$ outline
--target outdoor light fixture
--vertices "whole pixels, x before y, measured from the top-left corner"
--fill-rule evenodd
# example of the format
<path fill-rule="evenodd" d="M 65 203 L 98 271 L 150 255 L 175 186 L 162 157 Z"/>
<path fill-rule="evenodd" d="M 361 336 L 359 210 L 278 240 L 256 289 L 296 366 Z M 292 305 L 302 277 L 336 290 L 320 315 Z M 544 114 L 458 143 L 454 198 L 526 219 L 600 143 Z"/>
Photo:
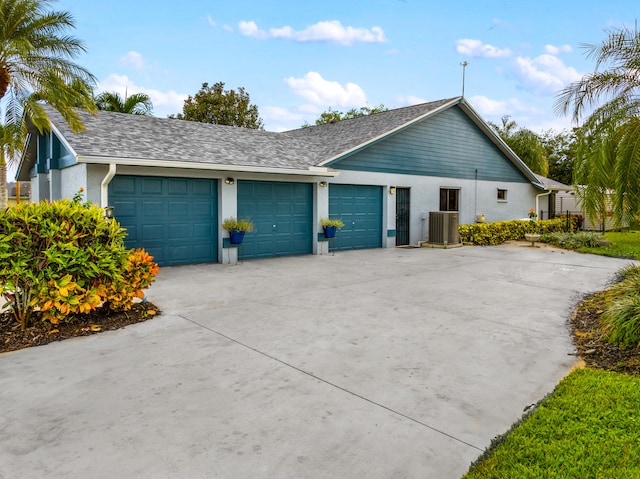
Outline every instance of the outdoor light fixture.
<path fill-rule="evenodd" d="M 395 186 L 391 186 L 389 189 L 389 194 L 391 195 L 395 195 L 396 193 L 396 188 Z"/>
<path fill-rule="evenodd" d="M 104 208 L 104 215 L 106 219 L 113 219 L 114 215 L 113 213 L 114 209 L 114 207 L 112 206 L 108 206 Z"/>
<path fill-rule="evenodd" d="M 321 181 L 319 184 L 320 187 L 327 187 L 328 185 L 329 184 L 325 181 Z"/>
<path fill-rule="evenodd" d="M 225 180 L 225 183 L 229 185 L 234 185 L 235 183 L 235 179 L 231 177 L 227 177 Z"/>

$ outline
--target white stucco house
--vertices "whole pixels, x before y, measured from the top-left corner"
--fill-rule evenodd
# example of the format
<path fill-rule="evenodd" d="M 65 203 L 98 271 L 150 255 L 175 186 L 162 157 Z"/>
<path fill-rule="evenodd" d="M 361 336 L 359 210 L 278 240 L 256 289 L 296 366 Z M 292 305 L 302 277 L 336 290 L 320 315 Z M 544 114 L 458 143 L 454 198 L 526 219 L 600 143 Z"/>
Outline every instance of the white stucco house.
<path fill-rule="evenodd" d="M 296 254 L 321 254 L 329 249 L 341 250 L 415 244 L 428 239 L 428 213 L 435 211 L 457 211 L 460 223 L 472 223 L 482 213 L 488 222 L 526 217 L 530 208 L 537 208 L 540 198 L 555 191 L 553 186 L 546 185 L 510 149 L 464 98 L 458 97 L 401 108 L 349 120 L 278 133 L 216 125 L 105 112 L 94 115 L 79 111 L 87 131 L 74 135 L 57 112 L 48 108 L 52 124 L 50 133 L 40 134 L 32 125 L 17 175 L 18 181 L 31 181 L 32 201 L 70 198 L 83 186 L 89 201 L 114 207 L 114 216 L 128 231 L 127 246 L 146 248 L 163 265 L 218 262 Z M 257 226 L 240 247 L 231 249 L 220 225 L 224 217 L 250 218 Z M 341 217 L 346 225 L 329 245 L 321 236 L 320 217 Z"/>

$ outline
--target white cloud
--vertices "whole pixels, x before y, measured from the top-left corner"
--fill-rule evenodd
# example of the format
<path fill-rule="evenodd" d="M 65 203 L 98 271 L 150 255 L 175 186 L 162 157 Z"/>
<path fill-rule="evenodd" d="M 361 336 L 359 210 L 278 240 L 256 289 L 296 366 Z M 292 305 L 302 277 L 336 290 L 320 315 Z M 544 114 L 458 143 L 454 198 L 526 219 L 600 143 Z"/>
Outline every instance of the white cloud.
<path fill-rule="evenodd" d="M 306 119 L 309 115 L 302 108 L 296 107 L 289 109 L 273 106 L 260 107 L 260 113 L 266 124 L 269 125 L 269 131 L 285 131 L 299 128 L 305 123 Z M 315 118 L 319 115 L 319 112 L 314 111 L 311 115 Z"/>
<path fill-rule="evenodd" d="M 429 100 L 423 99 L 425 98 L 418 97 L 411 95 L 405 95 L 407 96 L 402 96 L 396 97 L 396 101 L 398 105 L 403 106 L 408 106 L 415 105 L 423 103 L 425 103 Z"/>
<path fill-rule="evenodd" d="M 526 107 L 521 102 L 521 101 L 515 98 L 511 98 L 507 100 L 493 100 L 485 96 L 473 96 L 468 99 L 472 106 L 478 110 L 482 115 L 491 116 L 496 116 L 501 117 L 505 115 L 513 115 L 525 111 Z"/>
<path fill-rule="evenodd" d="M 134 93 L 144 93 L 149 95 L 153 104 L 155 116 L 162 117 L 172 113 L 181 112 L 184 102 L 188 95 L 184 94 L 180 94 L 172 90 L 164 92 L 159 90 L 142 87 L 134 84 L 127 76 L 115 74 L 110 75 L 98 83 L 98 92 L 108 91 L 111 92 L 117 92 L 124 97 L 125 94 L 130 95 Z"/>
<path fill-rule="evenodd" d="M 261 39 L 267 39 L 267 33 L 259 29 L 254 21 L 248 21 L 250 22 L 243 21 L 239 21 L 238 26 L 239 30 L 242 35 L 256 38 Z"/>
<path fill-rule="evenodd" d="M 456 49 L 459 54 L 469 57 L 496 58 L 503 58 L 511 56 L 512 54 L 511 50 L 507 49 L 500 49 L 488 44 L 484 44 L 481 40 L 471 39 L 461 39 L 456 42 Z"/>
<path fill-rule="evenodd" d="M 567 44 L 559 46 L 555 46 L 550 44 L 548 44 L 544 46 L 545 53 L 556 56 L 562 53 L 570 53 L 572 52 L 572 48 L 571 46 Z"/>
<path fill-rule="evenodd" d="M 141 54 L 135 51 L 129 51 L 128 53 L 120 58 L 120 62 L 125 66 L 133 68 L 140 71 L 145 68 L 145 62 Z"/>
<path fill-rule="evenodd" d="M 560 117 L 550 114 L 551 108 L 546 105 L 538 103 L 532 105 L 528 103 L 524 103 L 520 100 L 516 98 L 509 98 L 505 100 L 495 100 L 485 96 L 473 96 L 468 99 L 474 108 L 487 120 L 499 125 L 503 116 L 507 115 L 520 126 L 531 130 L 538 133 L 542 133 L 547 130 L 552 129 L 558 131 L 571 128 L 571 120 L 567 117 Z"/>
<path fill-rule="evenodd" d="M 549 54 L 543 54 L 533 59 L 526 57 L 517 57 L 515 60 L 515 73 L 523 87 L 544 94 L 553 94 L 560 90 L 569 83 L 578 80 L 582 77 L 575 68 L 566 66 L 559 58 Z"/>
<path fill-rule="evenodd" d="M 209 13 L 206 18 L 207 22 L 210 26 L 215 27 L 217 26 L 217 24 L 214 20 L 212 16 Z"/>
<path fill-rule="evenodd" d="M 331 21 L 321 21 L 302 30 L 295 30 L 290 26 L 284 26 L 280 28 L 271 28 L 267 31 L 259 29 L 257 25 L 254 21 L 241 21 L 238 25 L 240 32 L 244 35 L 260 39 L 275 38 L 281 38 L 293 40 L 299 42 L 326 42 L 335 43 L 343 45 L 351 45 L 358 42 L 367 43 L 383 43 L 388 41 L 381 27 L 376 26 L 369 28 L 361 28 L 349 26 L 343 26 L 340 21 L 335 20 Z"/>
<path fill-rule="evenodd" d="M 232 32 L 234 31 L 233 27 L 227 24 L 224 24 L 222 28 L 226 31 Z"/>
<path fill-rule="evenodd" d="M 289 77 L 284 80 L 289 87 L 296 95 L 300 96 L 313 104 L 334 107 L 359 107 L 366 104 L 366 95 L 360 86 L 354 83 L 347 83 L 343 86 L 338 82 L 325 80 L 318 72 L 308 72 L 304 77 L 300 78 Z"/>

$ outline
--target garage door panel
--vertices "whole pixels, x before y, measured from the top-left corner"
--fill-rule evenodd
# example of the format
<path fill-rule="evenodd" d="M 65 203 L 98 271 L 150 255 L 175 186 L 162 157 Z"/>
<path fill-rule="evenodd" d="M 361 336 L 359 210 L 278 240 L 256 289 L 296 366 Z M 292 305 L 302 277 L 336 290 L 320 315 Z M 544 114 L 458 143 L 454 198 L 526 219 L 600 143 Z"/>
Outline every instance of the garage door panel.
<path fill-rule="evenodd" d="M 168 204 L 168 214 L 171 216 L 176 216 L 181 218 L 189 215 L 189 203 L 185 201 L 170 201 Z"/>
<path fill-rule="evenodd" d="M 142 177 L 141 184 L 141 193 L 147 195 L 163 195 L 163 179 L 161 178 Z"/>
<path fill-rule="evenodd" d="M 186 240 L 192 237 L 190 224 L 182 223 L 184 224 L 170 224 L 168 228 L 168 240 Z"/>
<path fill-rule="evenodd" d="M 312 250 L 312 188 L 310 184 L 300 183 L 266 182 L 254 181 L 238 181 L 238 218 L 250 218 L 256 227 L 254 232 L 246 235 L 243 244 L 239 249 L 240 258 L 253 258 L 300 254 L 309 254 Z"/>
<path fill-rule="evenodd" d="M 126 242 L 137 242 L 139 238 L 138 237 L 138 229 L 136 225 L 132 224 L 126 230 Z"/>
<path fill-rule="evenodd" d="M 117 209 L 119 217 L 135 217 L 137 213 L 137 206 L 136 202 L 132 201 L 111 201 L 115 211 Z"/>
<path fill-rule="evenodd" d="M 192 226 L 192 234 L 193 238 L 201 240 L 209 240 L 209 241 L 213 240 L 214 232 L 211 223 L 193 223 Z"/>
<path fill-rule="evenodd" d="M 377 248 L 382 246 L 382 188 L 377 186 L 345 185 L 339 185 L 331 184 L 329 192 L 329 217 L 341 218 L 345 225 L 337 234 L 331 249 L 342 250 L 369 248 Z"/>
<path fill-rule="evenodd" d="M 154 201 L 142 200 L 142 215 L 145 217 L 150 217 L 157 216 L 159 217 L 163 216 L 164 210 L 164 203 L 160 201 Z"/>
<path fill-rule="evenodd" d="M 130 195 L 134 195 L 136 192 L 136 186 L 137 184 L 133 178 L 129 177 L 119 177 L 119 181 L 114 183 L 112 182 L 110 185 L 111 191 L 115 194 Z"/>
<path fill-rule="evenodd" d="M 212 206 L 211 202 L 197 201 L 198 200 L 192 202 L 193 210 L 192 215 L 195 217 L 211 217 L 214 213 L 212 210 Z"/>
<path fill-rule="evenodd" d="M 168 179 L 167 182 L 168 195 L 175 195 L 186 196 L 188 193 L 188 180 L 184 179 Z"/>
<path fill-rule="evenodd" d="M 125 244 L 129 247 L 141 247 L 146 249 L 161 266 L 209 262 L 217 262 L 217 238 L 218 225 L 217 212 L 217 182 L 213 180 L 178 178 L 129 176 L 117 175 L 112 181 L 109 187 L 110 200 L 114 206 L 115 217 L 128 232 Z"/>
<path fill-rule="evenodd" d="M 141 241 L 153 241 L 161 239 L 165 239 L 164 234 L 165 228 L 165 224 L 143 224 L 141 230 L 142 234 Z"/>

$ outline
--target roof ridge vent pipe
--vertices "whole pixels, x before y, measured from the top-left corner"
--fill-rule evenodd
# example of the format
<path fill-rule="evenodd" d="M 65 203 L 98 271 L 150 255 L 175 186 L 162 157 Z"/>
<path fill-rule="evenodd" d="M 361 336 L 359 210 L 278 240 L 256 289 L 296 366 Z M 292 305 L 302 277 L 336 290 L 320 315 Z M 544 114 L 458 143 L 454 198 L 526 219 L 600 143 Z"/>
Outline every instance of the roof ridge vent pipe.
<path fill-rule="evenodd" d="M 101 191 L 100 204 L 102 208 L 106 208 L 108 205 L 108 186 L 111 181 L 116 173 L 116 169 L 117 165 L 114 163 L 109 163 L 109 169 L 106 175 L 103 179 L 101 183 Z"/>

